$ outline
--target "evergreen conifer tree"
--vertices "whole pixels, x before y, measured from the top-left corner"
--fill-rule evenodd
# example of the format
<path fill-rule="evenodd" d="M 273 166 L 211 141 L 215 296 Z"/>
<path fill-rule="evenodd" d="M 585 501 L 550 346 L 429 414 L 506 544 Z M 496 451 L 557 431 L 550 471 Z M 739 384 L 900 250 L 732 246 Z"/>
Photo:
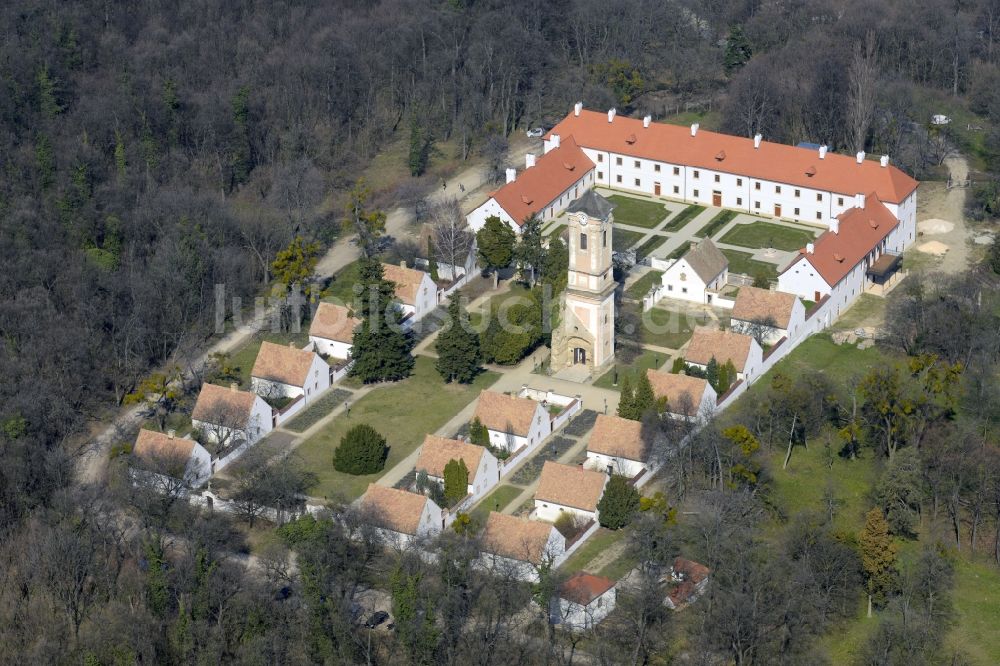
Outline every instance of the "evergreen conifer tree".
<path fill-rule="evenodd" d="M 628 373 L 622 377 L 620 391 L 620 397 L 617 412 L 618 417 L 637 420 L 635 405 L 635 396 Z"/>
<path fill-rule="evenodd" d="M 883 606 L 888 595 L 892 590 L 896 579 L 896 566 L 898 547 L 890 534 L 889 525 L 881 510 L 877 507 L 867 512 L 865 525 L 859 537 L 859 548 L 863 573 L 868 597 L 868 616 L 871 617 L 873 603 Z"/>
<path fill-rule="evenodd" d="M 656 400 L 655 393 L 647 374 L 643 372 L 639 376 L 636 385 L 633 400 L 633 410 L 636 414 L 633 418 L 637 420 L 641 419 L 646 412 L 656 407 Z"/>
<path fill-rule="evenodd" d="M 719 378 L 719 365 L 717 360 L 713 355 L 707 364 L 706 363 L 705 377 L 709 384 L 719 393 L 721 393 L 718 388 Z"/>
<path fill-rule="evenodd" d="M 448 307 L 448 324 L 439 334 L 435 346 L 438 356 L 435 366 L 445 382 L 471 383 L 480 370 L 481 354 L 479 337 L 469 326 L 468 315 L 461 306 L 458 298 L 453 296 Z"/>
<path fill-rule="evenodd" d="M 603 495 L 597 506 L 600 524 L 609 529 L 616 530 L 626 526 L 631 522 L 633 515 L 640 509 L 640 494 L 628 481 L 624 476 L 616 474 L 611 477 L 606 487 Z"/>
<path fill-rule="evenodd" d="M 362 318 L 362 324 L 354 331 L 351 353 L 354 362 L 349 374 L 367 383 L 383 381 L 395 381 L 405 378 L 411 373 L 414 363 L 411 353 L 413 343 L 409 332 L 403 330 L 399 324 L 401 317 L 398 305 L 394 303 L 395 288 L 392 282 L 384 279 L 382 265 L 375 259 L 361 259 L 359 273 L 362 290 L 357 299 L 355 310 Z"/>
<path fill-rule="evenodd" d="M 468 490 L 469 471 L 463 459 L 452 459 L 444 466 L 444 494 L 447 505 L 452 506 L 467 496 Z"/>

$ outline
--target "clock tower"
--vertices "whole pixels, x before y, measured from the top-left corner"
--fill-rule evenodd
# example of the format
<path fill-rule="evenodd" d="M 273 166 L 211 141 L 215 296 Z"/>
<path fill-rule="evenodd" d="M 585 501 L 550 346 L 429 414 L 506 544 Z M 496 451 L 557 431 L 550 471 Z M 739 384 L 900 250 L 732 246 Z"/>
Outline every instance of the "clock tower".
<path fill-rule="evenodd" d="M 573 366 L 584 366 L 592 371 L 610 364 L 614 357 L 614 295 L 616 284 L 613 277 L 612 260 L 613 204 L 592 189 L 567 207 L 569 222 L 569 256 L 568 281 L 562 319 L 558 329 L 553 332 L 551 365 L 554 372 Z"/>

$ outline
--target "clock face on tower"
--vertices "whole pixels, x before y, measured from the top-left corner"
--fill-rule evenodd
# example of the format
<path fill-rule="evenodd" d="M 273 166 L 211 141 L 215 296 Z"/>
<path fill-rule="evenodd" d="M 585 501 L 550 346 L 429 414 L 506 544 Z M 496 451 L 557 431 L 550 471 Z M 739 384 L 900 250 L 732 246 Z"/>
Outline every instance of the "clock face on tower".
<path fill-rule="evenodd" d="M 586 217 L 583 217 L 579 218 L 579 223 L 581 227 L 585 227 L 587 225 L 587 221 Z"/>

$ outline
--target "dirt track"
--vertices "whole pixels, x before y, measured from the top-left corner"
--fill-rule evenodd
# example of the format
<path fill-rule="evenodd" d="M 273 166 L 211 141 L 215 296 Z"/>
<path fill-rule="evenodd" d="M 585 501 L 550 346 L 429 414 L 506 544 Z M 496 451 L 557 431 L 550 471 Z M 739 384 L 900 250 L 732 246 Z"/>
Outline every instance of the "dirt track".
<path fill-rule="evenodd" d="M 938 218 L 954 224 L 954 229 L 946 233 L 936 234 L 925 234 L 917 238 L 914 244 L 918 246 L 930 241 L 938 241 L 947 245 L 949 249 L 942 259 L 934 259 L 933 270 L 949 273 L 957 273 L 966 269 L 969 261 L 968 230 L 964 216 L 964 209 L 967 193 L 965 189 L 955 188 L 948 190 L 945 183 L 936 181 L 922 183 L 918 192 L 918 204 L 917 217 L 918 223 L 928 219 Z M 945 160 L 953 181 L 963 181 L 967 178 L 969 168 L 966 159 L 960 154 Z"/>

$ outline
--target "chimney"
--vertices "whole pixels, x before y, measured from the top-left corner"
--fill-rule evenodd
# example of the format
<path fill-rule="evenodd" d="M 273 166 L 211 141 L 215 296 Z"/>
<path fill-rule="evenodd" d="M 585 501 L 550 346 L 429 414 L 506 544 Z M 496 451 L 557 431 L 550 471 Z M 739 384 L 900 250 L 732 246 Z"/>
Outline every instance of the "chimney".
<path fill-rule="evenodd" d="M 560 148 L 560 135 L 556 134 L 550 134 L 550 140 L 551 148 Z"/>
<path fill-rule="evenodd" d="M 887 167 L 889 163 L 889 156 L 887 155 L 882 155 L 880 159 L 880 166 L 883 168 Z"/>
<path fill-rule="evenodd" d="M 754 141 L 754 147 L 755 149 L 759 149 L 762 139 L 762 134 L 758 133 L 759 134 L 755 134 L 753 139 Z"/>
<path fill-rule="evenodd" d="M 651 115 L 645 115 L 643 119 L 643 127 L 647 129 L 650 125 L 651 121 Z"/>
<path fill-rule="evenodd" d="M 516 179 L 516 170 L 513 168 L 506 168 L 506 183 L 513 183 Z"/>
<path fill-rule="evenodd" d="M 526 169 L 529 168 L 534 167 L 535 165 L 536 156 L 531 153 L 526 153 L 525 158 L 526 165 Z"/>
<path fill-rule="evenodd" d="M 821 145 L 819 148 L 819 159 L 825 159 L 828 150 L 828 146 L 826 145 Z"/>
<path fill-rule="evenodd" d="M 839 219 L 835 217 L 830 220 L 829 227 L 830 231 L 836 235 L 839 234 Z"/>
<path fill-rule="evenodd" d="M 699 128 L 699 123 L 693 123 L 690 128 L 692 138 L 693 137 L 695 137 Z"/>
<path fill-rule="evenodd" d="M 855 198 L 855 205 L 857 208 L 864 209 L 865 207 L 865 202 L 866 198 L 864 194 L 858 193 Z"/>
<path fill-rule="evenodd" d="M 608 111 L 607 115 L 608 119 L 608 123 L 612 123 L 616 115 L 616 110 L 617 109 L 613 108 Z"/>
<path fill-rule="evenodd" d="M 166 434 L 169 439 L 174 439 L 176 435 L 176 431 L 173 429 L 169 429 Z"/>
<path fill-rule="evenodd" d="M 811 243 L 807 243 L 806 248 L 806 253 L 809 254 L 813 254 L 814 252 L 814 244 L 810 242 Z"/>
<path fill-rule="evenodd" d="M 580 116 L 583 106 L 583 105 L 582 101 L 580 101 L 575 103 L 574 108 L 574 116 Z"/>
<path fill-rule="evenodd" d="M 863 151 L 859 151 L 856 155 L 856 160 L 858 164 L 862 164 L 864 162 L 865 158 L 865 152 Z"/>
<path fill-rule="evenodd" d="M 230 391 L 234 393 L 238 392 L 239 383 L 235 382 L 231 382 L 230 385 Z"/>

